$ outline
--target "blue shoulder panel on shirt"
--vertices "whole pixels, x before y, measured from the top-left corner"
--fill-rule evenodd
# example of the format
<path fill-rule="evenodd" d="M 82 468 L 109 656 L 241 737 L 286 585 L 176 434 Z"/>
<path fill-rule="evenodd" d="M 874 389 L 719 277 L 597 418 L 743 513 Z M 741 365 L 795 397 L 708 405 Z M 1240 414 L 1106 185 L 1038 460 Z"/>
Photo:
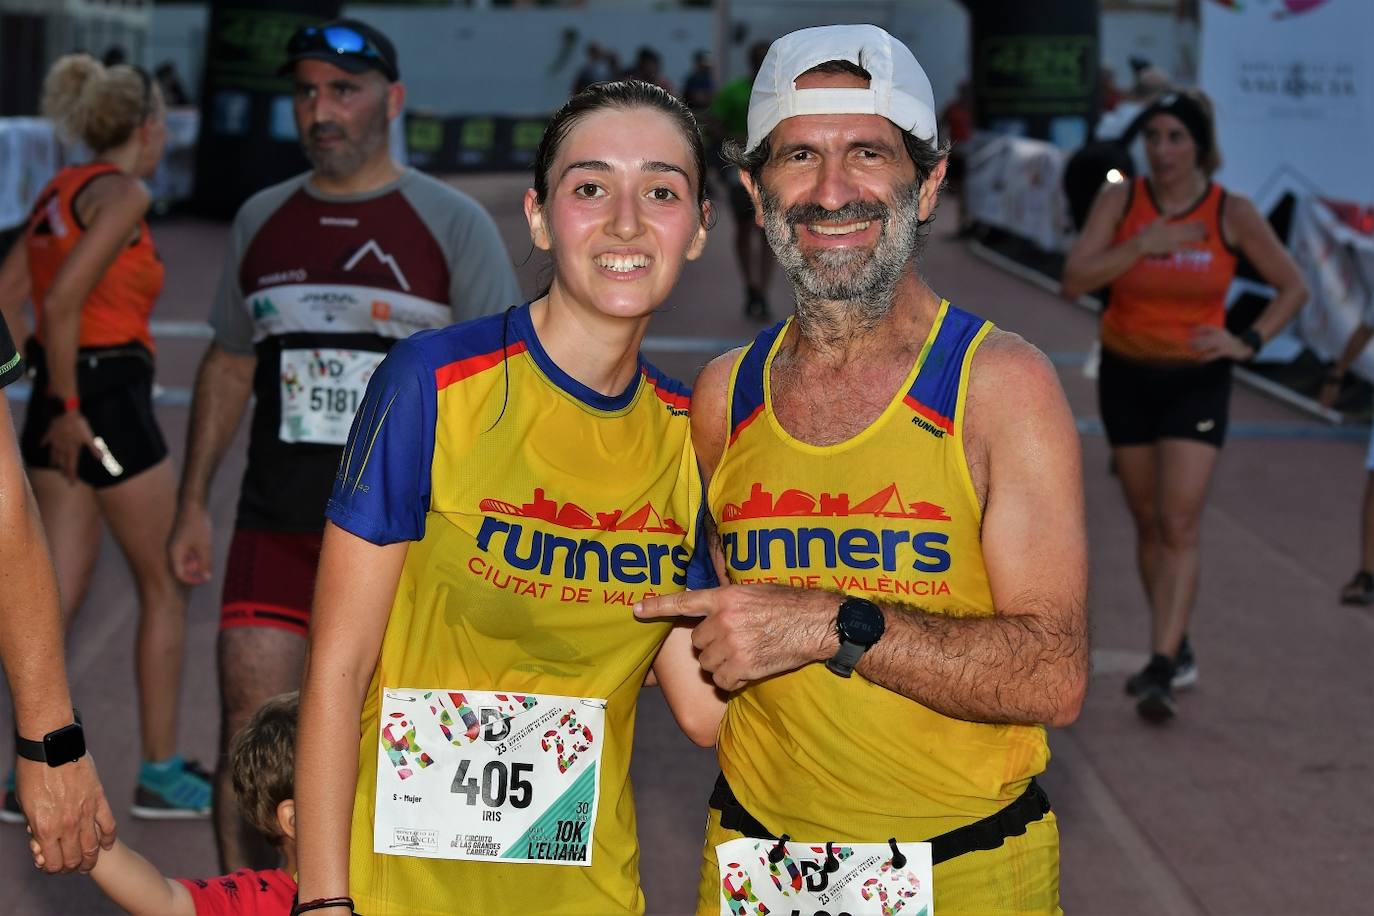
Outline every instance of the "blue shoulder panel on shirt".
<path fill-rule="evenodd" d="M 909 405 L 946 432 L 952 432 L 957 403 L 963 361 L 972 342 L 985 323 L 983 319 L 951 305 L 906 399 Z"/>
<path fill-rule="evenodd" d="M 343 529 L 378 545 L 423 538 L 429 503 L 439 389 L 501 362 L 504 356 L 524 351 L 524 344 L 515 329 L 514 309 L 444 328 L 422 331 L 396 344 L 377 369 L 356 415 L 325 515 Z"/>
<path fill-rule="evenodd" d="M 398 342 L 375 371 L 355 418 L 326 510 L 326 517 L 340 527 L 376 545 L 422 539 L 430 497 L 431 464 L 433 460 L 437 406 L 434 372 L 424 356 L 425 342 L 412 338 Z"/>
<path fill-rule="evenodd" d="M 499 314 L 485 316 L 436 330 L 421 331 L 408 339 L 421 348 L 424 358 L 434 372 L 442 374 L 447 367 L 475 358 L 502 351 L 522 342 L 517 328 L 519 323 L 513 320 L 516 309 L 509 309 Z"/>
<path fill-rule="evenodd" d="M 641 357 L 640 362 L 641 371 L 651 386 L 656 396 L 670 407 L 679 410 L 689 410 L 691 395 L 691 388 L 674 377 L 668 375 Z"/>
<path fill-rule="evenodd" d="M 704 500 L 699 508 L 697 523 L 695 530 L 695 544 L 686 572 L 686 589 L 697 590 L 718 587 L 719 581 L 711 557 L 707 534 L 708 521 L 706 504 Z"/>
<path fill-rule="evenodd" d="M 785 319 L 760 333 L 741 357 L 741 362 L 735 377 L 730 406 L 730 442 L 734 441 L 742 430 L 761 412 L 764 404 L 764 368 L 769 354 L 778 336 L 785 324 Z"/>

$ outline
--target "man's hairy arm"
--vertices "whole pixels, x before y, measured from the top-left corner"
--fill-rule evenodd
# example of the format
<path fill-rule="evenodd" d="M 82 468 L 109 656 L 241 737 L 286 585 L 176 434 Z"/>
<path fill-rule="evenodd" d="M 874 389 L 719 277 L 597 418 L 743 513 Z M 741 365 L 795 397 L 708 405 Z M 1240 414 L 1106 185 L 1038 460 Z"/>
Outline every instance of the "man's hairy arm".
<path fill-rule="evenodd" d="M 856 669 L 867 679 L 951 717 L 983 722 L 1069 724 L 1079 713 L 1087 678 L 1086 543 L 1078 436 L 1054 371 L 1042 354 L 1011 334 L 991 335 L 975 356 L 964 436 L 977 491 L 986 493 L 982 532 L 982 549 L 996 615 L 988 617 L 951 617 L 896 604 L 881 604 L 888 628 L 882 640 L 861 659 Z M 830 658 L 839 648 L 834 623 L 839 601 L 834 593 L 769 585 L 732 586 L 646 600 L 641 616 L 704 616 L 693 635 L 702 663 L 722 689 L 733 690 L 758 679 Z M 710 416 L 711 406 L 694 402 L 694 415 Z"/>
<path fill-rule="evenodd" d="M 195 384 L 184 467 L 178 495 L 180 502 L 192 501 L 203 505 L 207 502 L 209 485 L 224 453 L 237 430 L 252 391 L 252 383 L 257 360 L 255 355 L 233 353 L 211 343 L 199 368 Z"/>
<path fill-rule="evenodd" d="M 969 387 L 964 440 L 976 478 L 985 481 L 986 494 L 981 545 L 996 614 L 989 618 L 958 618 L 926 613 L 885 613 L 889 630 L 856 668 L 867 678 L 952 717 L 985 722 L 1036 722 L 1062 726 L 1076 719 L 1086 687 L 1088 668 L 1086 601 L 1087 551 L 1080 448 L 1074 421 L 1052 366 L 1042 354 L 1014 335 L 994 332 L 975 355 Z"/>
<path fill-rule="evenodd" d="M 195 383 L 185 459 L 178 495 L 177 518 L 169 544 L 170 559 L 176 575 L 186 584 L 200 584 L 210 579 L 210 524 L 207 506 L 209 488 L 215 472 L 241 420 L 252 391 L 252 382 L 257 360 L 255 355 L 233 353 L 212 343 L 203 358 Z"/>

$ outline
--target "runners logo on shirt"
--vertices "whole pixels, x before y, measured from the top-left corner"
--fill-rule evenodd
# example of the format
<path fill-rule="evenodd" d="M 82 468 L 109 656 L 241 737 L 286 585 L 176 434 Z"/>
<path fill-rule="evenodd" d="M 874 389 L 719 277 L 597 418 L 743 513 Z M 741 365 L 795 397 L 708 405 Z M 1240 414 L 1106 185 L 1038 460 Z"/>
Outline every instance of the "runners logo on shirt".
<path fill-rule="evenodd" d="M 474 556 L 468 562 L 469 571 L 497 587 L 540 598 L 556 596 L 564 602 L 586 603 L 596 601 L 629 605 L 663 585 L 684 586 L 691 553 L 683 543 L 687 531 L 675 518 L 665 516 L 648 500 L 635 509 L 592 513 L 573 502 L 561 503 L 546 496 L 543 488 L 535 488 L 533 500 L 518 505 L 494 498 L 480 500 L 479 509 L 484 517 L 475 544 L 488 557 Z M 666 535 L 662 541 L 622 540 L 605 535 L 623 533 Z M 575 539 L 544 529 L 548 526 L 600 534 Z M 637 586 L 629 589 L 598 588 L 586 584 Z M 535 577 L 551 577 L 562 582 Z"/>
<path fill-rule="evenodd" d="M 807 587 L 896 594 L 937 595 L 950 593 L 947 581 L 938 575 L 951 570 L 950 536 L 945 531 L 882 526 L 879 520 L 888 519 L 936 524 L 953 520 L 943 507 L 926 501 L 907 502 L 895 482 L 855 502 L 848 493 L 823 493 L 818 497 L 798 489 L 786 489 L 777 495 L 757 483 L 752 485 L 749 497 L 739 504 L 727 504 L 721 513 L 722 547 L 732 580 L 738 583 L 771 582 Z M 818 524 L 747 524 L 753 520 L 815 518 Z M 822 522 L 831 519 L 852 519 L 865 516 L 869 523 L 840 529 Z M 829 575 L 796 573 L 819 568 L 831 571 Z M 909 578 L 914 571 L 930 577 Z"/>

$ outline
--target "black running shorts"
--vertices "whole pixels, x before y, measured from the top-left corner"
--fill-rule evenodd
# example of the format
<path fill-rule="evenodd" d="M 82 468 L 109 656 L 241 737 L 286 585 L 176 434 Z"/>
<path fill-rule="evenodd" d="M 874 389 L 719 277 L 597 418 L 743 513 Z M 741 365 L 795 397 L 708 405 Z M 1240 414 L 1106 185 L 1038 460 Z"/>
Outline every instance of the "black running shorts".
<path fill-rule="evenodd" d="M 1152 444 L 1163 438 L 1195 440 L 1221 448 L 1227 431 L 1231 385 L 1231 361 L 1222 359 L 1196 366 L 1164 367 L 1135 363 L 1103 349 L 1098 378 L 1099 409 L 1109 443 L 1114 447 Z"/>
<path fill-rule="evenodd" d="M 113 347 L 81 349 L 78 358 L 78 389 L 80 409 L 95 435 L 103 440 L 121 473 L 114 475 L 89 451 L 81 452 L 76 475 L 83 482 L 97 489 L 121 483 L 159 463 L 169 452 L 156 420 L 152 407 L 153 359 L 148 350 L 137 342 Z M 48 379 L 44 352 L 33 342 L 26 353 L 36 373 L 20 439 L 21 453 L 28 468 L 57 469 L 42 438 L 61 409 L 47 397 Z"/>

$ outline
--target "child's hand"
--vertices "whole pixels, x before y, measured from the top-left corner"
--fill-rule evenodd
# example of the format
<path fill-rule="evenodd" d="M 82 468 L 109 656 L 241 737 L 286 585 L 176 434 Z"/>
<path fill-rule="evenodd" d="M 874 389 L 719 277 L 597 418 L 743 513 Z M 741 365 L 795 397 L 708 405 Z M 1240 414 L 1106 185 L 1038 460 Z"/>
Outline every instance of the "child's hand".
<path fill-rule="evenodd" d="M 45 866 L 46 860 L 42 853 L 42 849 L 41 845 L 33 836 L 32 826 L 25 826 L 29 836 L 29 847 L 34 860 L 35 867 L 41 869 Z"/>

